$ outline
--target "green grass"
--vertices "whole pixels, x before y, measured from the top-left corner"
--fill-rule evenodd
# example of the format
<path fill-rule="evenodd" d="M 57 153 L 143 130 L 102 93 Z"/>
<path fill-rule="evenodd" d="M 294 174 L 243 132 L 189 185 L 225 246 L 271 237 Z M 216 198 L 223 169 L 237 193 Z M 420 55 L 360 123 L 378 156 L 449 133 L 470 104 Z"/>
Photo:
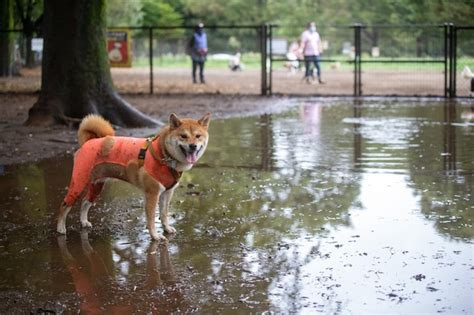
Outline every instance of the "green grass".
<path fill-rule="evenodd" d="M 187 55 L 164 55 L 166 56 L 154 57 L 153 62 L 154 67 L 165 68 L 169 69 L 178 68 L 189 67 L 191 63 L 191 58 Z M 241 61 L 245 66 L 246 69 L 259 69 L 261 61 L 260 59 L 260 55 L 256 53 L 249 53 L 242 56 Z M 224 60 L 213 60 L 212 58 L 208 58 L 206 65 L 207 68 L 225 69 L 228 68 L 228 61 Z M 149 67 L 149 59 L 145 57 L 133 59 L 132 67 Z"/>
<path fill-rule="evenodd" d="M 422 58 L 417 59 L 412 57 L 388 58 L 375 58 L 363 56 L 362 70 L 409 70 L 444 71 L 444 63 L 439 63 L 444 59 Z M 177 68 L 182 68 L 189 67 L 191 63 L 190 57 L 186 55 L 167 55 L 153 58 L 154 67 L 170 69 Z M 242 55 L 242 61 L 247 69 L 260 69 L 261 63 L 260 54 L 256 53 L 247 53 Z M 346 56 L 334 56 L 329 59 L 337 61 L 341 70 L 353 70 L 354 64 L 350 62 Z M 207 68 L 222 69 L 228 68 L 228 61 L 216 60 L 208 58 L 206 65 Z M 457 70 L 460 71 L 467 65 L 474 71 L 474 58 L 462 57 L 457 59 Z M 145 57 L 133 59 L 133 67 L 149 67 L 149 59 Z M 274 61 L 273 68 L 276 69 L 283 67 L 284 61 Z M 322 62 L 322 69 L 329 69 L 335 62 Z M 400 62 L 395 62 L 398 60 L 418 60 L 422 62 L 412 62 L 408 63 Z M 393 61 L 389 63 L 379 62 L 386 60 Z"/>
<path fill-rule="evenodd" d="M 380 70 L 407 71 L 411 70 L 422 71 L 444 71 L 445 66 L 443 59 L 425 58 L 419 58 L 417 59 L 412 57 L 402 58 L 376 58 L 366 57 L 362 59 L 362 70 Z M 354 63 L 349 60 L 346 56 L 336 56 L 336 57 L 327 58 L 335 61 L 326 62 L 322 61 L 321 64 L 323 69 L 328 69 L 334 66 L 335 63 L 339 63 L 339 70 L 354 70 Z M 473 72 L 474 70 L 474 58 L 468 58 L 464 57 L 462 58 L 458 58 L 457 63 L 457 71 L 461 71 L 466 65 L 470 67 Z M 274 68 L 282 67 L 285 61 L 278 61 L 273 64 Z M 413 62 L 402 62 L 406 60 L 413 60 Z M 396 61 L 400 59 L 400 63 Z M 384 62 L 389 61 L 391 62 Z"/>
<path fill-rule="evenodd" d="M 474 73 L 474 58 L 462 57 L 457 59 L 457 67 L 456 67 L 458 71 L 462 71 L 462 69 L 466 66 L 468 66 Z"/>

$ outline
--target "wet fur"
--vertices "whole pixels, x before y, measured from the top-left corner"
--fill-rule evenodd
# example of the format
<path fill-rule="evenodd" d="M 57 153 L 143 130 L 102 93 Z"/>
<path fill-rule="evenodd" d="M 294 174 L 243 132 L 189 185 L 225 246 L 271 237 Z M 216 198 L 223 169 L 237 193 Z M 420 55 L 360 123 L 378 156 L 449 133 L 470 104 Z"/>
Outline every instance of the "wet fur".
<path fill-rule="evenodd" d="M 147 223 L 147 227 L 152 238 L 156 240 L 166 240 L 166 238 L 156 232 L 155 221 L 155 211 L 156 205 L 159 200 L 160 218 L 164 231 L 168 233 L 176 233 L 175 229 L 170 226 L 168 220 L 168 211 L 170 202 L 177 185 L 167 190 L 164 186 L 148 173 L 145 168 L 140 166 L 137 153 L 137 158 L 129 161 L 126 167 L 110 163 L 103 163 L 94 167 L 90 180 L 92 187 L 87 194 L 93 194 L 93 198 L 87 195 L 82 202 L 80 219 L 82 227 L 87 228 L 92 226 L 87 218 L 92 202 L 88 199 L 93 199 L 101 192 L 104 182 L 104 178 L 111 177 L 122 179 L 138 187 L 145 193 L 145 208 Z M 199 120 L 189 119 L 180 119 L 174 114 L 170 114 L 169 124 L 163 128 L 159 133 L 160 138 L 159 149 L 166 148 L 166 150 L 176 162 L 176 170 L 180 172 L 191 169 L 193 165 L 186 160 L 186 148 L 190 149 L 190 145 L 196 145 L 198 149 L 197 154 L 197 160 L 201 157 L 207 147 L 208 139 L 208 128 L 211 114 L 207 114 Z M 102 144 L 100 154 L 106 157 L 114 145 L 114 131 L 109 122 L 97 115 L 89 115 L 81 122 L 78 132 L 78 139 L 81 146 L 87 141 L 94 138 L 106 137 Z M 72 207 L 67 205 L 63 202 L 59 210 L 57 225 L 57 231 L 62 234 L 66 234 L 66 217 Z"/>

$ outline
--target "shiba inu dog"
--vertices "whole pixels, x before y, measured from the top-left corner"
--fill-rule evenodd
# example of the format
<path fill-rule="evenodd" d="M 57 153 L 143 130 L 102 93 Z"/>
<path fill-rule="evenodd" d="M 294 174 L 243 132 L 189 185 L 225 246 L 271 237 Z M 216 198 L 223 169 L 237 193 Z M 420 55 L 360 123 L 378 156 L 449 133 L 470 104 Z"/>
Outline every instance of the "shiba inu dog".
<path fill-rule="evenodd" d="M 155 208 L 159 200 L 160 218 L 164 231 L 168 233 L 176 233 L 175 229 L 168 224 L 168 211 L 171 198 L 183 172 L 191 169 L 205 151 L 208 143 L 208 130 L 210 119 L 209 113 L 198 120 L 188 118 L 180 120 L 175 113 L 170 115 L 169 122 L 155 137 L 146 139 L 142 138 L 124 137 L 115 136 L 114 130 L 109 122 L 97 115 L 89 115 L 82 120 L 78 132 L 78 139 L 80 147 L 75 154 L 72 176 L 66 197 L 60 207 L 57 222 L 57 231 L 62 234 L 66 234 L 66 218 L 74 203 L 87 188 L 87 192 L 81 206 L 80 219 L 82 227 L 87 228 L 92 226 L 88 219 L 88 212 L 93 202 L 100 193 L 107 178 L 117 178 L 128 182 L 144 190 L 147 227 L 152 238 L 156 240 L 167 240 L 164 236 L 157 233 L 155 226 Z"/>

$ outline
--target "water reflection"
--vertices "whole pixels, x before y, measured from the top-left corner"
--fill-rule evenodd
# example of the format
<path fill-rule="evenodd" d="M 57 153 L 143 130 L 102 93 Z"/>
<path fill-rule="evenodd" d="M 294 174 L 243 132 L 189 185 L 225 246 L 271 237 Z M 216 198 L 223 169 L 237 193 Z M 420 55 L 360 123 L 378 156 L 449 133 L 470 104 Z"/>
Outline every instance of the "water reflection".
<path fill-rule="evenodd" d="M 317 138 L 320 133 L 321 122 L 321 118 L 323 109 L 323 105 L 318 102 L 304 102 L 300 107 L 300 118 L 303 124 L 305 133 L 308 133 Z"/>
<path fill-rule="evenodd" d="M 456 120 L 456 104 L 448 101 L 444 105 L 444 118 L 443 139 L 444 149 L 442 153 L 444 170 L 448 172 L 456 170 L 456 128 L 453 124 Z"/>
<path fill-rule="evenodd" d="M 371 101 L 359 100 L 330 102 L 318 100 L 297 101 L 293 109 L 282 114 L 215 121 L 211 128 L 211 141 L 202 164 L 185 174 L 172 202 L 171 222 L 178 232 L 167 248 L 154 248 L 146 231 L 141 193 L 127 184 L 116 181 L 109 182 L 89 217 L 94 227 L 89 233 L 80 233 L 78 209 L 74 209 L 69 220 L 71 232 L 67 239 L 52 237 L 54 216 L 67 184 L 72 156 L 62 157 L 37 164 L 8 167 L 0 180 L 2 215 L 0 222 L 0 297 L 7 302 L 0 306 L 0 313 L 34 312 L 37 308 L 86 313 L 122 311 L 129 312 L 193 312 L 211 313 L 240 312 L 310 313 L 427 312 L 472 313 L 473 224 L 474 204 L 473 190 L 474 148 L 466 145 L 474 140 L 474 127 L 461 118 L 465 106 L 440 102 Z"/>
<path fill-rule="evenodd" d="M 272 124 L 272 116 L 268 114 L 260 115 L 259 121 L 261 128 L 260 127 L 261 141 L 261 169 L 265 171 L 270 171 L 274 169 L 274 165 L 272 157 L 273 153 L 273 149 Z"/>
<path fill-rule="evenodd" d="M 358 122 L 362 116 L 362 100 L 357 98 L 353 102 L 353 117 L 355 118 L 355 122 L 353 123 L 354 145 L 353 143 L 354 149 L 354 165 L 356 169 L 360 168 L 361 164 L 360 162 L 362 155 L 362 136 L 360 130 L 361 124 Z"/>
<path fill-rule="evenodd" d="M 108 247 L 108 250 L 96 251 L 91 245 L 87 231 L 81 231 L 80 236 L 80 243 L 81 252 L 76 257 L 71 253 L 70 249 L 77 251 L 80 244 L 66 241 L 66 236 L 57 236 L 57 243 L 61 256 L 73 282 L 75 291 L 80 299 L 79 311 L 89 314 L 110 313 L 128 314 L 132 313 L 156 311 L 163 312 L 173 312 L 189 308 L 177 283 L 167 246 L 156 242 L 151 242 L 145 254 L 146 273 L 145 278 L 137 282 L 122 279 L 120 276 L 137 278 L 129 274 L 142 274 L 141 270 L 134 270 L 139 266 L 129 266 L 137 259 L 136 254 L 128 252 L 125 248 L 116 247 L 111 249 L 108 243 L 99 244 Z"/>

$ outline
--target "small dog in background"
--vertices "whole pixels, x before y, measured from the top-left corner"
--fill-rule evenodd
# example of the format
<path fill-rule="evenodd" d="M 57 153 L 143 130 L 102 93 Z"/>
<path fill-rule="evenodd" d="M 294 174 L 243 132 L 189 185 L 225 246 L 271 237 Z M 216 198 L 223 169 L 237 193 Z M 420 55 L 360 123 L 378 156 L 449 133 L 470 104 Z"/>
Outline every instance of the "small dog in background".
<path fill-rule="evenodd" d="M 183 172 L 191 169 L 205 151 L 208 143 L 208 129 L 210 121 L 210 113 L 198 120 L 187 118 L 182 120 L 175 114 L 170 114 L 169 123 L 155 137 L 146 139 L 142 138 L 124 137 L 115 136 L 114 130 L 109 122 L 97 115 L 90 115 L 84 118 L 80 125 L 78 132 L 78 139 L 80 147 L 75 154 L 72 176 L 66 197 L 60 207 L 57 223 L 57 233 L 66 234 L 66 218 L 72 207 L 83 191 L 88 190 L 81 206 L 80 215 L 81 226 L 86 228 L 92 226 L 88 219 L 88 212 L 93 202 L 100 193 L 107 178 L 117 178 L 128 182 L 144 190 L 147 227 L 152 238 L 156 240 L 167 240 L 164 236 L 157 233 L 155 226 L 155 211 L 156 205 L 159 199 L 160 219 L 165 233 L 176 233 L 175 229 L 168 224 L 168 211 L 171 198 Z"/>

